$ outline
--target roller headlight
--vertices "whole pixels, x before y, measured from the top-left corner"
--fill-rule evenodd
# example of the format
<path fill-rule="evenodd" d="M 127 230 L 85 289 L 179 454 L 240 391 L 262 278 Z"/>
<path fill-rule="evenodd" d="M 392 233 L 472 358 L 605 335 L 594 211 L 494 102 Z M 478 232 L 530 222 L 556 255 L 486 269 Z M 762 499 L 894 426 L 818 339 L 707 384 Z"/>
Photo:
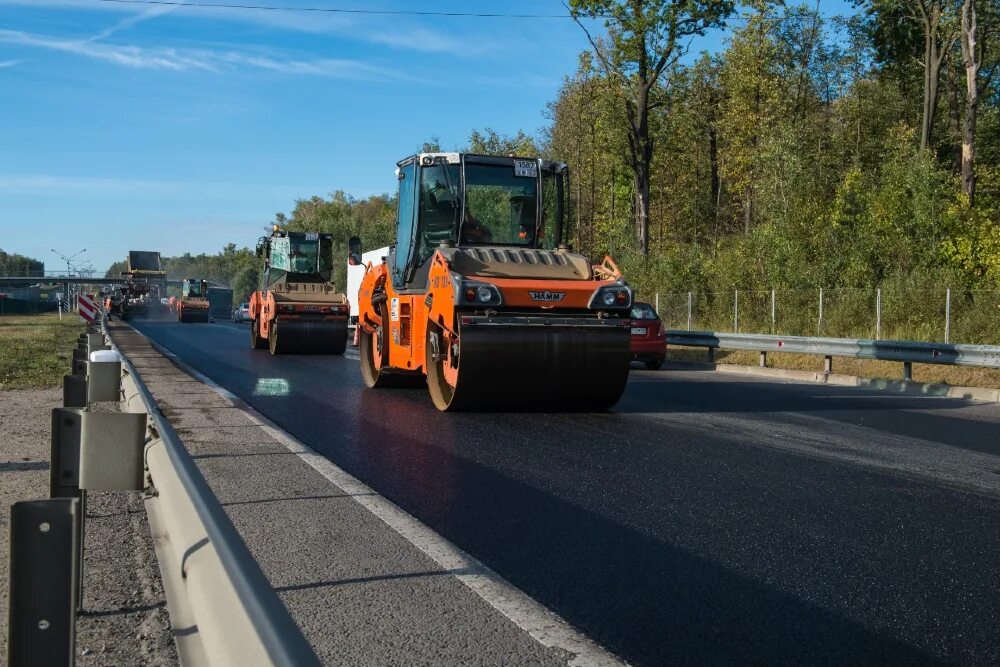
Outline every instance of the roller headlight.
<path fill-rule="evenodd" d="M 488 284 L 472 282 L 464 282 L 458 291 L 459 299 L 457 299 L 458 303 L 462 305 L 475 306 L 500 306 L 502 303 L 502 298 L 499 290 L 496 286 Z"/>
<path fill-rule="evenodd" d="M 588 304 L 591 309 L 596 309 L 600 310 L 611 309 L 617 310 L 630 308 L 632 304 L 632 292 L 628 285 L 621 281 L 614 284 L 602 286 L 594 292 Z"/>

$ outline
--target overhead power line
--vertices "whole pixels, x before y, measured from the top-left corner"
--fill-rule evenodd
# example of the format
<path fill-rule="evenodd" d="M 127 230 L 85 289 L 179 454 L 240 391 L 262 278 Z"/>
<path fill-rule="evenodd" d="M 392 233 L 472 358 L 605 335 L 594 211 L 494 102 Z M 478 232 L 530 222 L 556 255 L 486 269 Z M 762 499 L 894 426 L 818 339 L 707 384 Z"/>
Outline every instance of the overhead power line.
<path fill-rule="evenodd" d="M 186 2 L 179 0 L 98 0 L 101 2 L 118 4 L 153 5 L 192 8 L 203 8 L 300 12 L 317 12 L 347 14 L 430 16 L 449 17 L 504 18 L 529 19 L 571 19 L 570 14 L 525 14 L 439 11 L 358 9 L 306 6 L 284 6 L 249 4 L 236 4 L 209 2 Z M 590 18 L 602 18 L 598 15 Z"/>
<path fill-rule="evenodd" d="M 182 0 L 95 0 L 104 3 L 127 5 L 141 5 L 164 6 L 201 9 L 253 10 L 287 12 L 309 12 L 362 15 L 382 15 L 485 18 L 535 19 L 573 19 L 572 14 L 534 14 L 516 13 L 407 10 L 388 10 L 303 6 L 286 6 L 208 2 L 189 2 Z M 780 23 L 803 19 L 807 15 L 787 14 L 783 16 L 765 17 L 765 21 L 771 23 Z M 747 22 L 754 16 L 744 13 L 725 18 L 725 23 L 740 22 Z M 606 14 L 582 14 L 577 18 L 590 19 L 609 19 L 614 17 Z M 849 18 L 841 15 L 829 15 L 822 18 L 826 20 Z"/>

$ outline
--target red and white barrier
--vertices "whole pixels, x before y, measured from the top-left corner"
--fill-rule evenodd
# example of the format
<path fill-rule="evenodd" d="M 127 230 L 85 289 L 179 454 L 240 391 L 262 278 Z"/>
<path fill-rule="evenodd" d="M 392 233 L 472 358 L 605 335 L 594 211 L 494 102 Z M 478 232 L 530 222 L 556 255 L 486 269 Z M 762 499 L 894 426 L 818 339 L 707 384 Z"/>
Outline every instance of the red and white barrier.
<path fill-rule="evenodd" d="M 80 294 L 78 298 L 78 313 L 82 319 L 89 323 L 94 321 L 99 312 L 99 308 L 97 298 L 93 296 L 85 294 Z"/>

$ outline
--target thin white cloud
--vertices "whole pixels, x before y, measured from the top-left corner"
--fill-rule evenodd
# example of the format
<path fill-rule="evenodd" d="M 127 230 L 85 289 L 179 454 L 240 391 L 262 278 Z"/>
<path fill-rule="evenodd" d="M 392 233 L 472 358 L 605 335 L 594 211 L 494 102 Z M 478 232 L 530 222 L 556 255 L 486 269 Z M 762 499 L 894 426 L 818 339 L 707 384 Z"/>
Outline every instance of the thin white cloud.
<path fill-rule="evenodd" d="M 71 177 L 40 174 L 0 174 L 0 191 L 9 194 L 50 194 L 70 192 L 113 195 L 146 194 L 167 194 L 179 191 L 182 184 L 165 181 L 124 179 L 91 177 Z"/>
<path fill-rule="evenodd" d="M 180 70 L 193 69 L 213 69 L 210 64 L 200 59 L 185 55 L 173 49 L 148 49 L 127 45 L 111 45 L 82 40 L 63 39 L 13 30 L 0 29 L 0 42 L 16 45 L 66 52 L 127 67 L 140 68 Z"/>
<path fill-rule="evenodd" d="M 328 184 L 282 184 L 238 183 L 223 181 L 186 181 L 55 175 L 46 174 L 0 173 L 0 193 L 7 195 L 59 197 L 101 196 L 111 199 L 146 198 L 160 196 L 187 198 L 243 198 L 267 193 L 290 203 L 296 198 L 324 192 L 330 189 Z M 356 188 L 350 191 L 363 195 L 368 191 L 363 188 Z"/>
<path fill-rule="evenodd" d="M 350 39 L 388 46 L 395 49 L 410 50 L 432 53 L 449 53 L 466 57 L 494 51 L 504 45 L 509 48 L 509 39 L 502 42 L 484 31 L 475 34 L 429 28 L 407 17 L 369 17 L 328 13 L 260 10 L 205 7 L 198 8 L 176 6 L 169 8 L 172 14 L 190 19 L 235 22 L 257 25 L 282 31 L 340 35 Z M 88 11 L 118 13 L 123 11 L 122 5 L 81 0 L 0 0 L 0 5 L 29 5 L 35 8 L 69 8 Z M 135 20 L 132 16 L 124 21 Z"/>
<path fill-rule="evenodd" d="M 180 49 L 169 47 L 145 47 L 94 42 L 90 39 L 78 40 L 60 38 L 0 28 L 0 42 L 69 53 L 130 68 L 181 71 L 198 70 L 212 72 L 221 72 L 242 69 L 264 70 L 288 74 L 315 75 L 344 79 L 365 80 L 414 80 L 398 72 L 355 60 L 329 58 L 304 60 L 268 53 L 258 53 L 247 51 L 199 49 Z"/>
<path fill-rule="evenodd" d="M 106 29 L 89 38 L 87 41 L 92 42 L 97 42 L 136 25 L 147 20 L 170 13 L 173 9 L 172 7 L 155 7 L 146 11 L 125 17 Z"/>
<path fill-rule="evenodd" d="M 24 62 L 24 60 L 18 59 L 13 59 L 15 60 L 0 61 L 0 69 L 12 67 Z"/>

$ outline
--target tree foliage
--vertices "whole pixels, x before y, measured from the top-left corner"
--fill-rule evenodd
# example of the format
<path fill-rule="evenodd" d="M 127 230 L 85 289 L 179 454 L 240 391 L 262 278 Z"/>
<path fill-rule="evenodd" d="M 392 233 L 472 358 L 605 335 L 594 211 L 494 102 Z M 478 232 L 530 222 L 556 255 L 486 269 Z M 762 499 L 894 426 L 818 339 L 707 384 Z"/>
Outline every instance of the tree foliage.
<path fill-rule="evenodd" d="M 9 276 L 20 276 L 41 275 L 44 271 L 44 263 L 40 260 L 14 253 L 8 253 L 0 248 L 0 275 Z"/>
<path fill-rule="evenodd" d="M 906 6 L 888 1 L 863 3 L 865 11 L 851 18 L 825 19 L 814 5 L 751 2 L 723 51 L 667 68 L 655 93 L 658 103 L 650 118 L 652 140 L 658 148 L 650 167 L 649 257 L 626 239 L 635 214 L 628 122 L 618 111 L 622 86 L 614 74 L 585 56 L 549 106 L 544 151 L 571 164 L 575 244 L 590 254 L 615 253 L 641 292 L 824 287 L 862 287 L 918 280 L 929 286 L 945 283 L 970 288 L 1000 285 L 996 256 L 1000 225 L 995 164 L 1000 155 L 1000 91 L 994 78 L 981 78 L 976 139 L 978 185 L 975 208 L 971 208 L 961 186 L 960 163 L 952 158 L 963 140 L 958 122 L 965 99 L 965 83 L 936 98 L 935 128 L 923 150 L 923 27 Z M 959 42 L 941 39 L 945 63 L 963 63 Z M 997 52 L 982 48 L 982 71 L 996 67 Z M 954 29 L 944 18 L 940 30 Z"/>

